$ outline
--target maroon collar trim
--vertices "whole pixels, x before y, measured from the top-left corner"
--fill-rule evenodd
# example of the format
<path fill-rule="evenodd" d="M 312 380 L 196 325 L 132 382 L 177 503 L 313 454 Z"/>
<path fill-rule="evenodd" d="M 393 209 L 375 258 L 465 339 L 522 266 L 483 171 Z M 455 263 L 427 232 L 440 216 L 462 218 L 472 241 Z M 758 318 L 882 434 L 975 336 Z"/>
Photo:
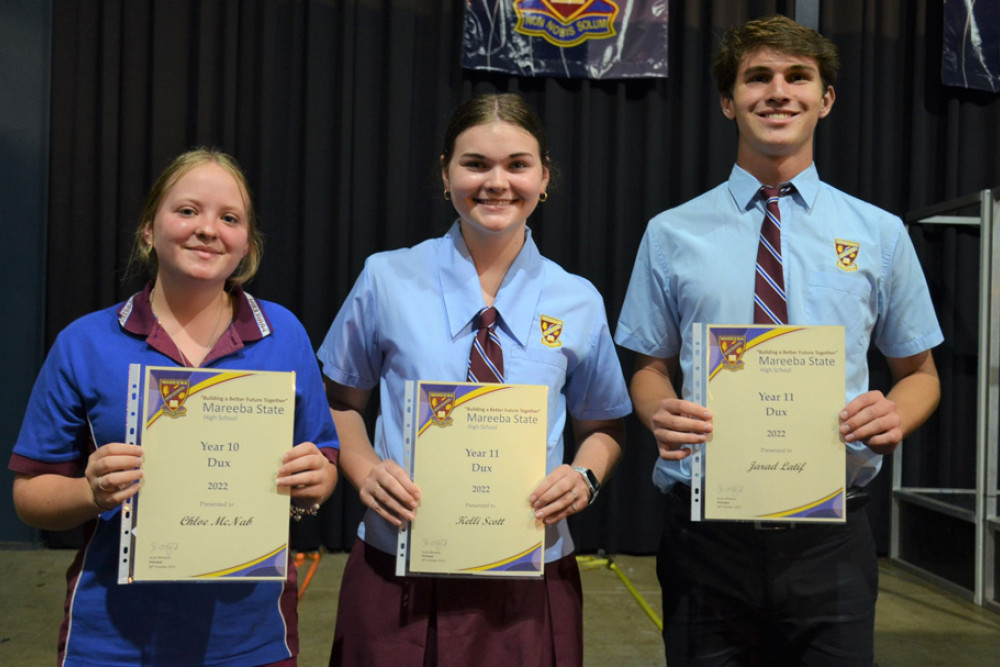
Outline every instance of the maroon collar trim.
<path fill-rule="evenodd" d="M 273 329 L 266 315 L 257 300 L 237 286 L 231 291 L 236 306 L 234 318 L 230 326 L 219 339 L 202 363 L 202 367 L 216 359 L 227 356 L 243 348 L 246 343 L 258 341 L 271 334 Z M 171 338 L 159 324 L 150 306 L 150 294 L 153 283 L 148 283 L 142 291 L 131 296 L 118 310 L 118 318 L 121 328 L 131 334 L 144 337 L 149 345 L 167 356 L 180 365 L 186 365 L 183 357 Z"/>

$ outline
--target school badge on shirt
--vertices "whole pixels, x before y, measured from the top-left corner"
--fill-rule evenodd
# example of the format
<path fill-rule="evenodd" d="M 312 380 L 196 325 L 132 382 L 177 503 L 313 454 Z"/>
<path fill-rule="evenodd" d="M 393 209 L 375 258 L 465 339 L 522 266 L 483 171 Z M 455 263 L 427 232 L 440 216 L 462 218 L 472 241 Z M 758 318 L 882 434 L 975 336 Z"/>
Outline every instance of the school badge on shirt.
<path fill-rule="evenodd" d="M 837 258 L 837 266 L 844 271 L 857 271 L 856 261 L 860 250 L 860 243 L 858 242 L 840 239 L 835 239 L 835 247 Z"/>
<path fill-rule="evenodd" d="M 746 335 L 720 335 L 718 338 L 718 343 L 722 356 L 723 368 L 732 371 L 742 370 L 745 367 L 742 358 L 746 345 Z"/>
<path fill-rule="evenodd" d="M 450 414 L 455 406 L 455 392 L 428 392 L 428 401 L 432 411 L 432 423 L 437 426 L 442 427 L 450 426 L 453 421 Z"/>
<path fill-rule="evenodd" d="M 553 348 L 562 346 L 560 339 L 563 329 L 564 322 L 551 316 L 540 315 L 541 342 L 545 345 Z"/>
<path fill-rule="evenodd" d="M 186 410 L 184 403 L 188 397 L 189 387 L 189 380 L 185 379 L 169 378 L 159 378 L 159 388 L 160 394 L 163 400 L 163 414 L 172 418 L 176 418 L 186 415 Z"/>

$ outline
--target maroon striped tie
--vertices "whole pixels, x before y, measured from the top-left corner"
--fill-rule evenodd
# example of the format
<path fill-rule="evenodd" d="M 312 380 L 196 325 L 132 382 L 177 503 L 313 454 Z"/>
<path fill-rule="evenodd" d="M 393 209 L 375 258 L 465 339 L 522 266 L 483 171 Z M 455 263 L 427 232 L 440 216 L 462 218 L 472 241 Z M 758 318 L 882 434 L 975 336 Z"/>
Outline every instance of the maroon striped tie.
<path fill-rule="evenodd" d="M 499 338 L 494 330 L 498 314 L 496 308 L 491 306 L 483 309 L 477 315 L 477 325 L 478 331 L 471 348 L 467 376 L 467 382 L 494 383 L 503 383 L 503 372 L 504 368 L 502 350 Z"/>
<path fill-rule="evenodd" d="M 783 276 L 783 265 L 781 241 L 781 223 L 778 203 L 779 197 L 790 193 L 793 186 L 787 185 L 780 188 L 761 187 L 761 191 L 766 199 L 766 214 L 761 226 L 757 256 L 754 299 L 754 324 L 786 324 L 788 320 L 787 311 L 787 300 Z"/>

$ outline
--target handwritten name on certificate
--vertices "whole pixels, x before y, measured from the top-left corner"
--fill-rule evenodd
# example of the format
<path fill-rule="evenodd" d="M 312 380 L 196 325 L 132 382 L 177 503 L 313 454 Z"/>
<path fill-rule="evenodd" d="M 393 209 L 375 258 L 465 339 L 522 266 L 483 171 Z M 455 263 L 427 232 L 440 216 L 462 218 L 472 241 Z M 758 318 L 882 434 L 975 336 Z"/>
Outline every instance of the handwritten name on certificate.
<path fill-rule="evenodd" d="M 122 560 L 118 582 L 192 580 L 221 581 L 282 580 L 286 577 L 289 527 L 289 496 L 277 488 L 276 480 L 282 454 L 292 446 L 295 405 L 295 374 L 291 372 L 260 372 L 161 367 L 145 367 L 141 389 L 131 392 L 130 407 L 136 406 L 141 434 L 143 480 L 140 492 L 122 509 Z"/>
<path fill-rule="evenodd" d="M 845 403 L 845 357 L 844 328 L 839 326 L 811 326 L 703 325 L 703 342 L 701 375 L 705 404 L 714 414 L 714 430 L 701 450 L 703 467 L 702 490 L 702 518 L 709 520 L 757 520 L 799 522 L 843 522 L 846 452 L 839 430 L 839 414 Z"/>
<path fill-rule="evenodd" d="M 501 577 L 540 577 L 544 570 L 544 527 L 536 519 L 528 497 L 545 476 L 547 441 L 547 386 L 421 382 L 408 384 L 407 408 L 411 416 L 405 434 L 411 450 L 408 458 L 414 480 L 422 492 L 415 520 L 400 533 L 397 557 L 397 574 L 448 575 Z"/>

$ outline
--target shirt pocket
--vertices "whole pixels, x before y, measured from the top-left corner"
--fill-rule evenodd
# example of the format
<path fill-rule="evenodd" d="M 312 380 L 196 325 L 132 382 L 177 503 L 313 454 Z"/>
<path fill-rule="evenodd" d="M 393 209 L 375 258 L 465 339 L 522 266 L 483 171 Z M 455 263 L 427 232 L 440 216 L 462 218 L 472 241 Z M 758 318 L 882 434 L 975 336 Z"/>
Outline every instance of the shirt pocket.
<path fill-rule="evenodd" d="M 843 325 L 845 329 L 845 352 L 849 355 L 866 354 L 877 312 L 877 305 L 874 301 L 873 288 L 866 274 L 860 272 L 850 275 L 842 275 L 818 271 L 810 273 L 805 308 L 808 323 L 815 325 Z"/>
<path fill-rule="evenodd" d="M 538 384 L 547 385 L 557 393 L 561 391 L 566 379 L 568 364 L 566 356 L 559 351 L 555 350 L 526 349 L 513 351 L 509 357 L 505 355 L 505 381 L 524 384 Z"/>

